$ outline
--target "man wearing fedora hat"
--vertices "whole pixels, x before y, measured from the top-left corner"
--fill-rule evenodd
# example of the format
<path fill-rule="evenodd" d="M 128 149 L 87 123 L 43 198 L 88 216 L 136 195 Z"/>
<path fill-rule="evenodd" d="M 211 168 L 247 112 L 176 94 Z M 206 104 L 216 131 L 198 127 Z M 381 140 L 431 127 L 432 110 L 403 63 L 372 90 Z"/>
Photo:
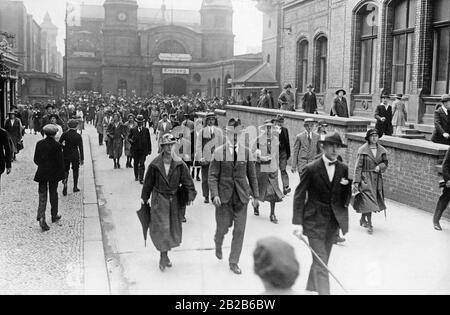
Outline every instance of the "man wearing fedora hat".
<path fill-rule="evenodd" d="M 346 92 L 344 89 L 340 89 L 336 91 L 336 98 L 334 99 L 331 111 L 331 116 L 343 117 L 344 118 L 349 118 L 348 107 L 346 97 L 345 99 Z"/>
<path fill-rule="evenodd" d="M 278 99 L 279 107 L 281 110 L 290 111 L 294 111 L 295 107 L 295 98 L 294 93 L 291 92 L 292 86 L 291 84 L 286 84 L 282 93 L 280 94 Z"/>
<path fill-rule="evenodd" d="M 377 106 L 375 113 L 375 119 L 377 120 L 375 129 L 378 130 L 379 137 L 382 137 L 383 135 L 392 136 L 393 132 L 392 120 L 393 116 L 392 106 L 388 102 L 390 98 L 386 93 L 382 97 L 382 103 Z"/>
<path fill-rule="evenodd" d="M 59 141 L 63 146 L 63 150 L 65 171 L 65 178 L 63 182 L 64 187 L 63 190 L 63 196 L 67 196 L 67 191 L 68 179 L 70 170 L 70 166 L 72 166 L 73 178 L 73 193 L 81 192 L 78 187 L 79 171 L 80 165 L 84 165 L 84 157 L 83 142 L 82 137 L 77 131 L 79 122 L 76 120 L 70 120 L 68 123 L 69 130 L 63 133 Z"/>
<path fill-rule="evenodd" d="M 314 114 L 316 114 L 318 106 L 317 105 L 317 100 L 316 95 L 313 91 L 313 87 L 310 83 L 307 87 L 307 91 L 304 95 L 302 99 L 302 107 L 305 113 Z"/>
<path fill-rule="evenodd" d="M 299 232 L 308 237 L 310 246 L 318 255 L 324 263 L 328 264 L 332 248 L 339 228 L 346 234 L 349 229 L 349 218 L 348 209 L 352 188 L 348 167 L 338 160 L 339 149 L 345 146 L 339 134 L 335 133 L 326 136 L 322 142 L 324 153 L 322 157 L 307 165 L 302 172 L 300 184 L 295 191 L 293 213 L 293 224 L 300 226 Z M 309 277 L 307 287 L 308 291 L 317 292 L 321 295 L 329 295 L 330 291 L 328 270 L 314 258 Z"/>
<path fill-rule="evenodd" d="M 304 123 L 305 131 L 301 133 L 296 136 L 296 141 L 294 147 L 292 166 L 292 173 L 298 172 L 300 176 L 306 166 L 306 165 L 314 161 L 320 152 L 320 144 L 319 146 L 320 137 L 313 129 L 315 123 L 314 119 L 307 118 Z"/>
<path fill-rule="evenodd" d="M 35 182 L 39 183 L 39 203 L 37 217 L 41 228 L 44 232 L 49 230 L 46 220 L 45 214 L 48 194 L 50 195 L 51 212 L 52 222 L 55 223 L 62 218 L 58 214 L 58 194 L 57 190 L 59 181 L 65 180 L 64 156 L 63 155 L 62 147 L 54 138 L 59 129 L 52 125 L 47 125 L 42 129 L 46 136 L 46 138 L 37 142 L 34 157 L 34 162 L 38 167 L 34 179 Z"/>
<path fill-rule="evenodd" d="M 444 94 L 441 98 L 442 105 L 435 111 L 434 116 L 434 121 L 435 129 L 431 139 L 433 142 L 448 145 L 450 145 L 450 94 Z"/>
<path fill-rule="evenodd" d="M 238 119 L 233 118 L 229 120 L 227 127 L 225 144 L 216 149 L 209 170 L 209 184 L 211 191 L 211 195 L 216 211 L 216 223 L 217 227 L 215 237 L 216 256 L 219 260 L 223 259 L 222 247 L 225 235 L 227 234 L 231 226 L 234 226 L 233 236 L 229 261 L 230 270 L 234 273 L 240 275 L 242 272 L 238 265 L 243 246 L 247 216 L 247 209 L 251 194 L 255 200 L 253 206 L 258 207 L 259 190 L 255 163 L 250 160 L 250 154 L 248 149 L 238 141 L 240 124 Z"/>
<path fill-rule="evenodd" d="M 144 126 L 145 120 L 143 115 L 138 115 L 136 119 L 137 126 L 131 129 L 130 134 L 129 132 L 128 140 L 131 144 L 131 152 L 134 162 L 134 170 L 135 180 L 143 184 L 144 179 L 145 167 L 145 163 L 147 156 L 151 155 L 152 151 L 152 144 L 151 139 L 150 132 L 148 128 Z"/>

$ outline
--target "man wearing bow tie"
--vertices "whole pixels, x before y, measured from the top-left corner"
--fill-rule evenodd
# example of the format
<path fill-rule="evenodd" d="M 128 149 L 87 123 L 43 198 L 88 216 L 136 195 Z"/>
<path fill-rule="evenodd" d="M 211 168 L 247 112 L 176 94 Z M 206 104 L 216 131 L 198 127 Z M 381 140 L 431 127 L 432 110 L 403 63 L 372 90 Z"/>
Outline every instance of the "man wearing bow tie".
<path fill-rule="evenodd" d="M 339 134 L 335 133 L 327 136 L 322 142 L 324 153 L 322 157 L 307 165 L 301 175 L 301 181 L 295 193 L 293 215 L 293 224 L 300 226 L 299 231 L 308 237 L 311 248 L 315 251 L 325 264 L 328 264 L 335 237 L 340 228 L 346 234 L 349 228 L 348 207 L 351 195 L 351 181 L 349 177 L 348 166 L 338 161 L 339 149 L 345 147 Z M 317 292 L 321 295 L 329 295 L 330 291 L 328 270 L 314 258 L 309 277 L 307 287 L 308 291 Z"/>
<path fill-rule="evenodd" d="M 220 261 L 223 258 L 222 249 L 224 238 L 230 228 L 234 225 L 233 236 L 229 261 L 230 270 L 234 273 L 240 275 L 242 272 L 238 265 L 243 245 L 247 216 L 247 209 L 250 198 L 250 194 L 254 199 L 254 206 L 258 206 L 259 191 L 256 172 L 256 167 L 254 162 L 249 160 L 250 154 L 247 148 L 238 144 L 236 129 L 240 125 L 237 119 L 231 119 L 228 124 L 225 145 L 221 146 L 215 150 L 213 159 L 210 165 L 209 172 L 209 185 L 213 202 L 216 208 L 216 222 L 217 226 L 215 238 L 216 256 Z"/>

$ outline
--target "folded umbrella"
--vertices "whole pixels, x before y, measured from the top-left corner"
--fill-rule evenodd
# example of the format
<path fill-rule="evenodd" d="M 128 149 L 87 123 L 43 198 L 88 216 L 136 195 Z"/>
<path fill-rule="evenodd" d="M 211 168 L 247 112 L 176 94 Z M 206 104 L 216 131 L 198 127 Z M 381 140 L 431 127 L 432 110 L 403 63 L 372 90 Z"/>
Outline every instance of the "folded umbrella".
<path fill-rule="evenodd" d="M 137 215 L 142 226 L 145 244 L 145 248 L 147 243 L 148 233 L 151 221 L 151 208 L 149 204 L 145 203 L 146 204 L 142 204 L 141 208 L 138 212 L 137 210 Z"/>

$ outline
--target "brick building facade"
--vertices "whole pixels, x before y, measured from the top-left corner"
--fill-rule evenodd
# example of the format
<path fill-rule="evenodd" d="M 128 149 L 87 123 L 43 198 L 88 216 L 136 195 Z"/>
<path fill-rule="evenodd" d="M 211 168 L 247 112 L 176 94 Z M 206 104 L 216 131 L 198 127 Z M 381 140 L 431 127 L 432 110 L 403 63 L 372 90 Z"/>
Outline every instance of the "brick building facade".
<path fill-rule="evenodd" d="M 27 9 L 22 1 L 18 1 L 0 0 L 0 30 L 8 32 L 16 36 L 11 42 L 12 46 L 12 50 L 17 56 L 21 65 L 18 73 L 17 88 L 18 96 L 23 103 L 28 103 L 45 102 L 56 99 L 62 96 L 62 88 L 63 84 L 62 73 L 62 55 L 57 49 L 56 40 L 58 29 L 52 22 L 48 13 L 40 25 L 34 20 L 33 16 L 27 13 Z"/>
<path fill-rule="evenodd" d="M 350 113 L 359 116 L 372 117 L 383 93 L 406 95 L 408 111 L 408 120 L 414 123 L 431 124 L 434 109 L 441 95 L 450 91 L 450 1 L 446 0 L 283 0 L 282 5 L 282 16 L 280 40 L 281 83 L 293 83 L 297 91 L 298 104 L 308 84 L 312 82 L 319 97 L 321 111 L 329 114 L 332 101 L 338 88 L 346 88 Z M 275 8 L 278 1 L 272 0 L 257 0 Z"/>
<path fill-rule="evenodd" d="M 261 62 L 260 55 L 250 55 L 234 56 L 234 36 L 232 30 L 233 11 L 230 0 L 204 0 L 200 11 L 174 10 L 168 11 L 164 5 L 159 9 L 140 8 L 135 0 L 106 0 L 103 6 L 91 5 L 81 5 L 80 22 L 68 28 L 68 90 L 89 90 L 126 96 L 135 95 L 144 97 L 153 94 L 172 94 L 176 95 L 199 94 L 206 96 L 231 96 L 231 80 L 241 75 Z"/>

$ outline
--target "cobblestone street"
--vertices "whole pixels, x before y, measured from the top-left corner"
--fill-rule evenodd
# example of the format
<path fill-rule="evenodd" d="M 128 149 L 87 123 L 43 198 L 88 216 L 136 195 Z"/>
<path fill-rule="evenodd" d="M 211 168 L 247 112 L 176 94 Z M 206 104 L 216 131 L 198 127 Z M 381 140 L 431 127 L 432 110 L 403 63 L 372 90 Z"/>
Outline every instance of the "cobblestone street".
<path fill-rule="evenodd" d="M 50 225 L 51 230 L 43 234 L 36 219 L 36 214 L 38 202 L 38 186 L 33 180 L 36 168 L 33 162 L 35 143 L 41 139 L 41 135 L 31 135 L 27 134 L 24 139 L 25 148 L 18 156 L 18 161 L 14 163 L 12 173 L 8 176 L 2 175 L 2 190 L 0 196 L 0 214 L 2 218 L 0 225 L 0 294 L 82 294 L 82 270 L 83 266 L 82 247 L 83 224 L 82 211 L 82 194 L 75 195 L 71 192 L 72 184 L 69 183 L 69 197 L 61 197 L 62 185 L 59 186 L 59 212 L 62 216 L 60 223 Z M 51 217 L 48 204 L 47 211 L 47 218 Z M 84 183 L 81 178 L 80 183 Z"/>

